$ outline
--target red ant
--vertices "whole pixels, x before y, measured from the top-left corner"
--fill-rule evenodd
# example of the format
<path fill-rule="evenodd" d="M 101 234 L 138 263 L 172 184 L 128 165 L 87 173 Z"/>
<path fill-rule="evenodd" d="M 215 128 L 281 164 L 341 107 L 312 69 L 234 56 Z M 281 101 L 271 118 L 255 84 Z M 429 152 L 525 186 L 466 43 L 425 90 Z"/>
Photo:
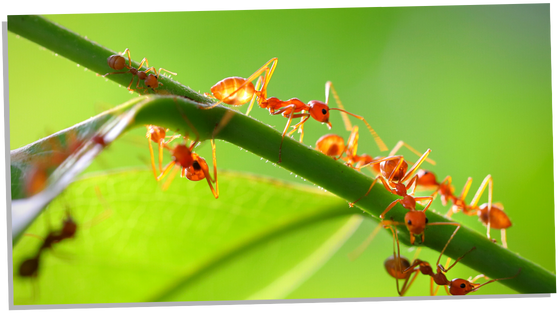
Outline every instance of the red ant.
<path fill-rule="evenodd" d="M 105 77 L 108 75 L 128 73 L 132 73 L 132 78 L 127 88 L 130 92 L 135 90 L 131 88 L 131 86 L 134 80 L 134 76 L 137 76 L 138 78 L 136 89 L 140 89 L 139 84 L 141 80 L 144 81 L 145 85 L 149 88 L 155 89 L 160 85 L 164 84 L 158 81 L 159 76 L 162 70 L 171 74 L 176 75 L 176 73 L 169 71 L 165 69 L 161 68 L 156 72 L 154 67 L 148 68 L 148 62 L 147 58 L 143 58 L 138 68 L 132 67 L 131 60 L 130 52 L 128 48 L 126 48 L 122 55 L 117 54 L 109 56 L 107 60 L 108 64 L 112 69 L 117 70 L 127 69 L 127 71 L 115 72 L 107 73 L 100 76 Z M 147 70 L 141 72 L 140 70 L 145 62 Z M 125 52 L 128 56 L 128 66 L 124 57 Z M 156 74 L 149 74 L 147 73 L 151 71 Z"/>
<path fill-rule="evenodd" d="M 191 129 L 195 132 L 196 137 L 189 147 L 185 144 L 179 144 L 172 148 L 168 148 L 169 141 L 165 142 L 165 129 L 159 127 L 151 129 L 155 132 L 151 133 L 149 127 L 147 137 L 152 140 L 157 142 L 160 146 L 169 150 L 172 156 L 172 160 L 161 170 L 159 177 L 157 174 L 152 148 L 150 143 L 150 148 L 152 160 L 152 168 L 157 181 L 162 180 L 174 166 L 178 166 L 172 173 L 162 188 L 166 189 L 176 175 L 177 171 L 181 170 L 180 177 L 185 177 L 190 180 L 195 181 L 206 179 L 211 190 L 215 198 L 218 198 L 219 194 L 217 171 L 215 146 L 214 137 L 217 132 L 215 127 L 211 141 L 214 171 L 214 180 L 210 175 L 208 166 L 204 158 L 193 152 L 194 149 L 199 142 L 199 135 L 195 128 L 182 111 L 177 104 L 177 107 L 184 119 L 189 125 Z M 216 188 L 212 187 L 215 183 Z M 160 157 L 162 155 L 160 150 Z"/>
<path fill-rule="evenodd" d="M 297 130 L 301 133 L 300 142 L 302 142 L 304 134 L 303 129 L 303 125 L 310 117 L 322 123 L 326 123 L 330 129 L 332 126 L 329 120 L 329 110 L 338 110 L 342 112 L 353 116 L 361 120 L 365 123 L 381 150 L 384 151 L 388 149 L 378 135 L 363 117 L 345 111 L 330 81 L 326 83 L 325 91 L 326 93 L 326 98 L 325 102 L 313 100 L 306 104 L 295 97 L 284 102 L 275 97 L 267 98 L 266 91 L 269 82 L 277 63 L 277 58 L 273 58 L 254 73 L 247 79 L 236 77 L 230 77 L 220 81 L 211 88 L 212 94 L 220 101 L 203 109 L 210 109 L 222 103 L 233 105 L 241 105 L 247 102 L 251 97 L 251 103 L 248 108 L 247 115 L 249 113 L 256 98 L 259 107 L 268 109 L 271 115 L 280 115 L 289 119 L 282 134 L 282 138 L 279 151 L 279 159 L 278 163 L 281 163 L 281 151 L 283 141 L 293 118 L 301 118 L 300 122 L 293 126 L 293 130 L 288 133 L 289 136 Z M 329 108 L 328 103 L 329 93 L 331 89 L 337 102 L 339 108 Z M 342 115 L 348 130 L 352 129 L 349 124 L 348 118 Z M 255 88 L 251 81 L 259 77 Z M 260 75 L 265 72 L 264 78 Z"/>
<path fill-rule="evenodd" d="M 411 244 L 414 244 L 415 239 L 415 235 L 420 235 L 424 243 L 424 230 L 427 225 L 457 225 L 457 231 L 460 227 L 458 223 L 442 222 L 429 223 L 425 213 L 433 201 L 433 197 L 412 197 L 416 188 L 418 177 L 417 175 L 410 179 L 413 174 L 427 157 L 431 151 L 429 148 L 417 161 L 407 173 L 408 165 L 404 160 L 404 156 L 390 156 L 376 160 L 375 163 L 379 163 L 380 174 L 373 181 L 365 195 L 350 204 L 351 207 L 360 200 L 369 194 L 375 183 L 379 180 L 388 191 L 404 198 L 393 201 L 381 214 L 379 218 L 383 219 L 386 213 L 392 209 L 397 203 L 401 203 L 404 208 L 408 210 L 404 218 L 405 222 L 392 222 L 392 224 L 405 224 L 410 232 L 410 236 Z M 421 212 L 416 210 L 416 202 L 425 200 L 429 201 Z M 411 195 L 407 192 L 412 189 Z"/>
<path fill-rule="evenodd" d="M 453 206 L 446 215 L 449 217 L 454 213 L 462 211 L 464 213 L 469 216 L 478 215 L 479 219 L 487 228 L 487 236 L 490 240 L 490 228 L 501 229 L 502 246 L 507 248 L 506 235 L 506 229 L 512 226 L 512 224 L 509 218 L 503 209 L 503 205 L 496 203 L 492 203 L 493 184 L 492 175 L 487 175 L 481 184 L 473 199 L 468 206 L 464 201 L 464 200 L 473 180 L 469 177 L 464 187 L 461 195 L 453 204 Z M 488 202 L 479 206 L 477 205 L 483 193 L 488 185 Z"/>
<path fill-rule="evenodd" d="M 465 279 L 457 278 L 450 281 L 446 277 L 445 273 L 451 269 L 470 252 L 477 247 L 472 248 L 459 258 L 449 267 L 446 266 L 451 262 L 449 258 L 445 267 L 439 263 L 444 252 L 457 231 L 453 233 L 440 254 L 436 263 L 437 267 L 435 274 L 432 268 L 428 262 L 416 258 L 412 264 L 405 258 L 400 256 L 400 250 L 398 238 L 392 226 L 384 226 L 392 230 L 394 242 L 393 247 L 396 241 L 398 253 L 395 253 L 395 249 L 393 248 L 393 256 L 388 258 L 384 264 L 387 271 L 390 275 L 396 279 L 397 285 L 397 290 L 400 296 L 403 296 L 410 287 L 420 271 L 422 274 L 431 276 L 430 285 L 430 295 L 435 296 L 440 286 L 445 286 L 446 294 L 457 295 L 465 295 L 478 290 L 485 285 L 496 281 L 510 279 L 515 277 L 521 272 L 521 267 L 517 274 L 511 277 L 494 279 L 482 284 L 475 283 L 475 281 L 482 277 L 488 278 L 482 274 L 473 278 Z M 402 289 L 399 289 L 398 279 L 405 279 Z M 434 290 L 433 285 L 434 281 L 439 286 Z"/>

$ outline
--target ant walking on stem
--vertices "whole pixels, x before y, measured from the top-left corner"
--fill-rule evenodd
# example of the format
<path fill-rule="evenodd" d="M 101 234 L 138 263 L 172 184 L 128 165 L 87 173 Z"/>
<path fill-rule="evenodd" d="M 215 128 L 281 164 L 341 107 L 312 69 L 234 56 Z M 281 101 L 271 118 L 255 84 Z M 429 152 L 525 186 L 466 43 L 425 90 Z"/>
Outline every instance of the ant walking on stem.
<path fill-rule="evenodd" d="M 104 77 L 108 75 L 117 74 L 132 73 L 132 78 L 127 88 L 130 92 L 135 90 L 131 88 L 135 76 L 139 77 L 135 89 L 140 90 L 140 81 L 144 81 L 145 87 L 154 89 L 163 84 L 164 83 L 159 82 L 159 76 L 162 70 L 173 75 L 177 75 L 178 74 L 161 68 L 156 72 L 155 67 L 147 68 L 149 67 L 147 58 L 143 58 L 138 68 L 132 68 L 130 52 L 127 47 L 121 55 L 118 54 L 109 56 L 107 60 L 108 64 L 112 69 L 117 70 L 127 69 L 127 71 L 120 71 L 107 73 L 103 75 L 96 74 L 99 76 Z M 146 62 L 146 71 L 139 71 Z M 128 63 L 127 65 L 124 56 L 126 53 L 128 57 Z M 148 74 L 151 70 L 154 74 Z"/>
<path fill-rule="evenodd" d="M 464 200 L 472 182 L 472 178 L 468 178 L 461 195 L 453 204 L 452 208 L 448 212 L 445 216 L 450 217 L 454 213 L 462 211 L 464 213 L 469 216 L 478 215 L 479 219 L 487 228 L 487 238 L 491 239 L 490 230 L 492 228 L 501 230 L 501 238 L 503 247 L 507 248 L 506 235 L 506 229 L 512 226 L 512 224 L 508 216 L 504 211 L 503 205 L 492 202 L 493 194 L 493 180 L 491 175 L 487 175 L 482 182 L 471 203 L 467 205 Z M 478 206 L 478 203 L 486 187 L 488 187 L 488 203 Z"/>
<path fill-rule="evenodd" d="M 222 103 L 239 106 L 251 99 L 247 114 L 248 114 L 252 108 L 254 101 L 262 108 L 268 109 L 271 115 L 281 115 L 289 120 L 288 121 L 283 131 L 279 152 L 279 159 L 278 163 L 281 163 L 281 154 L 283 141 L 286 134 L 290 135 L 298 129 L 301 134 L 299 139 L 302 143 L 304 134 L 303 125 L 310 117 L 322 123 L 326 123 L 330 129 L 332 125 L 329 120 L 329 110 L 337 110 L 350 115 L 363 121 L 366 125 L 373 136 L 381 151 L 387 150 L 387 148 L 381 139 L 364 118 L 346 111 L 343 107 L 330 81 L 326 83 L 325 89 L 326 97 L 325 102 L 313 100 L 305 104 L 301 100 L 294 98 L 284 101 L 274 97 L 267 98 L 267 87 L 277 63 L 277 58 L 273 58 L 254 73 L 247 79 L 236 77 L 230 77 L 220 81 L 211 88 L 212 94 L 220 101 L 203 109 L 210 109 Z M 331 108 L 328 106 L 329 94 L 331 90 L 337 102 L 338 108 Z M 293 118 L 301 118 L 300 122 L 293 126 L 293 130 L 288 133 L 288 129 Z M 347 130 L 352 131 L 348 118 L 343 115 Z M 252 80 L 258 78 L 256 86 L 252 84 Z M 264 78 L 260 75 L 264 73 Z"/>
<path fill-rule="evenodd" d="M 439 290 L 439 286 L 444 286 L 448 295 L 465 295 L 478 290 L 483 286 L 496 281 L 515 278 L 521 272 L 521 267 L 518 271 L 517 274 L 511 277 L 494 279 L 482 284 L 474 283 L 481 277 L 488 279 L 485 275 L 481 274 L 471 279 L 456 278 L 452 280 L 448 280 L 445 274 L 450 270 L 471 251 L 475 250 L 475 246 L 458 258 L 452 265 L 448 267 L 450 259 L 448 259 L 445 267 L 440 264 L 441 258 L 447 247 L 455 235 L 457 230 L 450 237 L 439 256 L 436 264 L 437 266 L 435 274 L 429 263 L 416 258 L 412 264 L 405 258 L 401 256 L 397 232 L 391 224 L 384 227 L 391 229 L 393 236 L 393 256 L 388 258 L 384 264 L 387 271 L 390 275 L 396 279 L 397 291 L 402 297 L 413 283 L 419 273 L 430 276 L 430 295 L 435 296 Z M 399 288 L 399 279 L 405 279 L 402 289 Z M 395 243 L 396 242 L 397 251 L 395 254 Z M 434 289 L 434 281 L 438 286 Z"/>
<path fill-rule="evenodd" d="M 396 225 L 405 224 L 410 232 L 410 238 L 411 244 L 414 244 L 416 235 L 420 235 L 423 243 L 424 241 L 424 230 L 427 225 L 453 225 L 457 226 L 456 231 L 461 227 L 458 223 L 448 222 L 439 222 L 429 223 L 425 213 L 433 201 L 433 197 L 414 197 L 413 195 L 417 184 L 418 176 L 416 175 L 411 179 L 412 176 L 427 157 L 431 151 L 429 148 L 417 161 L 407 173 L 408 165 L 404 160 L 404 156 L 391 156 L 377 160 L 371 163 L 379 163 L 380 174 L 373 181 L 365 195 L 350 204 L 351 207 L 360 200 L 369 194 L 375 183 L 379 180 L 388 191 L 404 198 L 393 201 L 381 214 L 379 218 L 383 219 L 387 213 L 399 202 L 408 211 L 404 217 L 405 222 L 383 221 L 388 224 L 392 224 Z M 426 207 L 422 210 L 416 210 L 416 205 L 417 201 L 427 201 Z M 410 194 L 407 191 L 412 190 Z"/>

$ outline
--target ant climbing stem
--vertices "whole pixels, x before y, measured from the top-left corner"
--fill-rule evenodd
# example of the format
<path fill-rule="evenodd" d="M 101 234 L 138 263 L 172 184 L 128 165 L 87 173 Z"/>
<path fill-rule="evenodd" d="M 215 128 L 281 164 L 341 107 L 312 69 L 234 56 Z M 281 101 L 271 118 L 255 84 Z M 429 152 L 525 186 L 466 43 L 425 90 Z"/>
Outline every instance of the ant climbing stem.
<path fill-rule="evenodd" d="M 493 180 L 491 175 L 487 175 L 482 182 L 471 203 L 467 205 L 464 201 L 472 180 L 471 178 L 468 179 L 462 194 L 457 201 L 449 211 L 446 216 L 450 217 L 453 213 L 461 211 L 469 216 L 478 215 L 479 219 L 487 228 L 487 238 L 491 240 L 490 229 L 492 228 L 501 230 L 501 238 L 503 247 L 507 248 L 506 233 L 506 229 L 512 226 L 512 224 L 503 207 L 501 204 L 492 202 L 493 194 Z M 484 191 L 488 186 L 488 202 L 479 206 L 477 205 Z"/>
<path fill-rule="evenodd" d="M 384 225 L 380 222 L 380 226 L 383 226 L 387 229 L 391 230 L 393 238 L 393 255 L 387 258 L 384 262 L 384 266 L 389 275 L 395 278 L 397 290 L 399 296 L 404 296 L 406 292 L 414 282 L 420 271 L 418 268 L 414 269 L 410 269 L 411 264 L 409 260 L 400 254 L 400 247 L 397 233 L 398 233 L 392 225 Z M 416 261 L 421 248 L 422 247 L 418 247 L 412 261 Z M 405 280 L 401 289 L 399 285 L 399 280 Z M 395 245 L 397 249 L 395 252 Z"/>
<path fill-rule="evenodd" d="M 330 81 L 325 84 L 326 98 L 325 102 L 313 100 L 306 104 L 296 98 L 283 101 L 275 97 L 267 98 L 267 87 L 277 63 L 277 58 L 272 58 L 247 79 L 236 77 L 231 77 L 220 81 L 211 88 L 212 94 L 220 101 L 203 109 L 209 109 L 213 108 L 221 103 L 224 103 L 236 106 L 244 104 L 251 98 L 251 103 L 248 109 L 247 114 L 249 113 L 255 100 L 260 107 L 269 110 L 270 115 L 281 115 L 288 119 L 287 123 L 283 131 L 279 151 L 279 158 L 278 163 L 281 163 L 282 149 L 283 140 L 287 133 L 290 135 L 297 130 L 301 133 L 300 142 L 303 142 L 303 125 L 310 117 L 322 123 L 326 123 L 330 129 L 332 125 L 329 120 L 329 111 L 333 109 L 352 116 L 361 120 L 365 123 L 381 150 L 384 151 L 388 149 L 378 135 L 363 117 L 348 112 L 343 108 L 337 94 L 335 98 L 337 102 L 338 108 L 330 108 L 328 105 L 329 94 L 331 90 L 336 93 Z M 288 129 L 291 123 L 293 118 L 301 118 L 300 122 L 293 126 L 293 130 L 288 133 Z M 258 77 L 256 88 L 251 81 Z M 350 132 L 352 128 L 347 123 L 347 128 Z M 347 119 L 343 117 L 346 123 Z"/>
<path fill-rule="evenodd" d="M 415 244 L 416 235 L 420 235 L 422 243 L 424 242 L 424 231 L 427 225 L 453 225 L 457 226 L 456 231 L 461 227 L 458 223 L 450 222 L 439 222 L 429 223 L 425 213 L 433 201 L 433 197 L 413 197 L 417 185 L 418 175 L 415 175 L 411 180 L 410 178 L 416 171 L 431 151 L 429 148 L 407 172 L 408 165 L 404 160 L 403 156 L 392 156 L 380 159 L 380 174 L 373 181 L 365 195 L 350 204 L 351 207 L 360 200 L 369 194 L 369 193 L 378 179 L 388 191 L 404 198 L 393 201 L 380 215 L 381 220 L 399 202 L 407 211 L 405 215 L 404 222 L 384 221 L 388 224 L 398 225 L 405 224 L 410 233 L 410 240 L 411 244 Z M 416 205 L 418 201 L 428 201 L 423 210 L 416 210 Z M 410 194 L 407 192 L 411 190 Z"/>
<path fill-rule="evenodd" d="M 170 151 L 173 159 L 167 164 L 156 178 L 157 182 L 161 180 L 173 169 L 173 170 L 162 187 L 165 191 L 179 171 L 181 177 L 185 177 L 192 181 L 197 181 L 206 179 L 214 197 L 218 199 L 219 191 L 216 156 L 216 148 L 214 138 L 218 131 L 218 127 L 223 128 L 222 124 L 218 123 L 213 130 L 211 142 L 213 159 L 213 168 L 214 174 L 213 179 L 210 174 L 207 162 L 197 154 L 193 152 L 194 148 L 200 143 L 200 137 L 198 132 L 184 113 L 178 104 L 176 103 L 177 108 L 182 117 L 196 136 L 189 147 L 185 144 L 179 144 L 172 148 L 165 145 L 164 148 Z M 231 115 L 224 115 L 224 119 L 231 120 Z M 151 163 L 155 175 L 156 169 L 155 163 Z"/>
<path fill-rule="evenodd" d="M 144 84 L 149 88 L 154 89 L 164 84 L 158 81 L 161 70 L 174 75 L 178 74 L 161 68 L 156 72 L 154 67 L 149 67 L 147 58 L 143 58 L 138 68 L 132 67 L 130 52 L 127 47 L 123 53 L 109 56 L 107 60 L 108 64 L 112 69 L 117 70 L 127 69 L 127 71 L 120 71 L 107 73 L 103 75 L 96 74 L 98 76 L 105 77 L 109 75 L 118 74 L 131 73 L 132 77 L 127 89 L 130 91 L 135 91 L 131 88 L 135 75 L 138 79 L 135 89 L 140 90 L 140 81 L 144 81 Z M 140 70 L 145 62 L 147 70 L 142 71 Z M 127 53 L 128 60 L 128 64 L 123 56 Z M 151 70 L 154 74 L 149 73 Z"/>

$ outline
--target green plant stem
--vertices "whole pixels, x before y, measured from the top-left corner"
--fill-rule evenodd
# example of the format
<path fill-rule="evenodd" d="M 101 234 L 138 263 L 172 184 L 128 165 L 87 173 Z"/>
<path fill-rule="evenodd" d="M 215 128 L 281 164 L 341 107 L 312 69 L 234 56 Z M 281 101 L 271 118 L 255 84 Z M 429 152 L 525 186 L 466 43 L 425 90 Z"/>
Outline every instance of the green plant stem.
<path fill-rule="evenodd" d="M 195 133 L 189 126 L 182 114 L 190 121 L 198 133 L 200 141 L 211 139 L 214 128 L 226 113 L 233 113 L 231 120 L 215 137 L 230 142 L 273 162 L 277 162 L 281 138 L 281 133 L 249 117 L 222 106 L 209 110 L 201 110 L 200 102 L 209 103 L 204 96 L 186 95 L 182 89 L 179 97 L 150 97 L 143 108 L 138 112 L 133 126 L 152 124 L 169 128 L 191 136 Z M 477 249 L 468 254 L 461 262 L 491 278 L 513 277 L 521 267 L 521 273 L 515 278 L 501 282 L 520 293 L 556 293 L 555 275 L 539 266 L 490 241 L 485 237 L 464 226 L 458 232 L 444 254 L 455 259 L 475 246 Z M 285 137 L 282 149 L 282 167 L 348 201 L 353 201 L 364 195 L 372 183 L 372 178 L 354 170 L 295 140 Z M 95 44 L 40 17 L 12 16 L 8 18 L 8 29 L 95 71 L 104 72 L 106 67 L 106 57 L 114 53 Z M 388 192 L 380 185 L 376 185 L 368 196 L 360 200 L 357 205 L 375 218 L 397 197 Z M 430 226 L 426 229 L 424 245 L 440 252 L 456 226 Z M 398 205 L 386 216 L 402 223 L 406 210 Z M 449 222 L 449 220 L 436 213 L 427 210 L 428 222 Z M 408 232 L 402 224 L 399 229 L 402 242 L 408 243 Z M 165 81 L 161 91 L 173 94 L 170 81 Z M 63 38 L 55 41 L 56 34 L 62 34 Z M 376 270 L 382 266 L 371 266 Z M 349 212 L 357 211 L 349 208 Z"/>

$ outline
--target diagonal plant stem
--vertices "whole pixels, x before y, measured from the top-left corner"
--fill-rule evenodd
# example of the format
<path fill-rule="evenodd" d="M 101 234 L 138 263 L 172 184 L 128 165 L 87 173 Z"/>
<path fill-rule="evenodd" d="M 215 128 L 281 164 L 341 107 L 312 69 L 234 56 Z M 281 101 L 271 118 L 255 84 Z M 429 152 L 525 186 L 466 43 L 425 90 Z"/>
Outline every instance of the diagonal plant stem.
<path fill-rule="evenodd" d="M 188 118 L 200 136 L 200 140 L 209 140 L 215 127 L 226 113 L 233 117 L 215 137 L 230 142 L 271 161 L 277 161 L 281 134 L 277 131 L 249 117 L 219 105 L 211 110 L 199 110 L 203 104 L 209 104 L 211 100 L 170 79 L 164 78 L 164 85 L 158 89 L 158 94 L 170 94 L 182 96 L 150 96 L 137 114 L 131 128 L 152 124 L 176 130 L 184 134 L 192 134 L 189 124 L 184 120 L 182 113 Z M 485 237 L 464 226 L 459 230 L 444 254 L 455 259 L 462 255 L 474 246 L 477 248 L 468 255 L 460 262 L 492 278 L 512 277 L 521 267 L 521 273 L 513 279 L 501 281 L 505 285 L 521 293 L 556 293 L 555 275 L 547 270 L 492 242 Z M 347 201 L 353 201 L 362 196 L 371 185 L 371 178 L 344 165 L 321 153 L 290 138 L 285 138 L 282 150 L 283 160 L 280 166 L 310 181 Z M 25 37 L 67 58 L 99 73 L 109 72 L 105 58 L 114 53 L 41 17 L 33 16 L 9 16 L 8 21 L 8 30 Z M 356 205 L 377 219 L 386 206 L 397 198 L 377 184 L 368 195 Z M 434 226 L 426 229 L 424 245 L 440 252 L 455 228 L 454 226 Z M 406 210 L 399 205 L 391 209 L 391 218 L 402 223 Z M 434 212 L 426 211 L 429 222 L 450 222 L 449 220 Z M 409 244 L 408 232 L 404 225 L 398 226 L 403 243 Z M 128 85 L 129 77 L 112 76 L 111 80 Z M 355 209 L 349 209 L 349 213 L 354 213 Z"/>

